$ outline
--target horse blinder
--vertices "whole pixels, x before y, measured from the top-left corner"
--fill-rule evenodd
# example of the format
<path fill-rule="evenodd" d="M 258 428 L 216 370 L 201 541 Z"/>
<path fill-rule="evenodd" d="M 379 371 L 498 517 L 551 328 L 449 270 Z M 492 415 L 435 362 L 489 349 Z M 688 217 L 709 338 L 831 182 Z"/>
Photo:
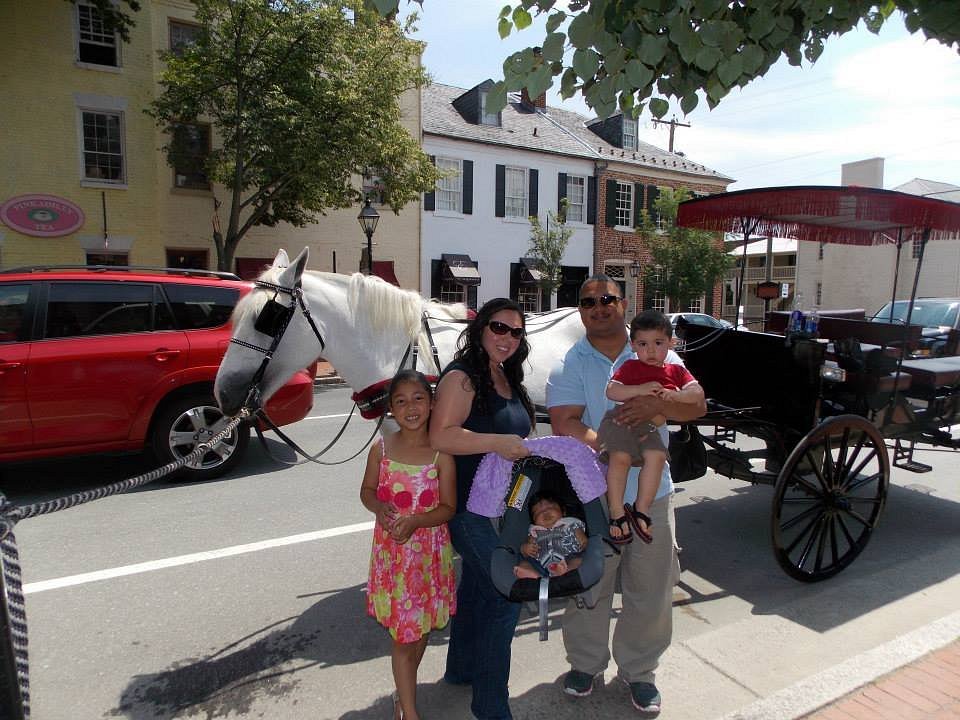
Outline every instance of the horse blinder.
<path fill-rule="evenodd" d="M 254 325 L 255 330 L 270 337 L 277 337 L 283 330 L 288 323 L 294 311 L 294 304 L 286 306 L 278 302 L 275 296 L 264 305 L 256 319 Z"/>

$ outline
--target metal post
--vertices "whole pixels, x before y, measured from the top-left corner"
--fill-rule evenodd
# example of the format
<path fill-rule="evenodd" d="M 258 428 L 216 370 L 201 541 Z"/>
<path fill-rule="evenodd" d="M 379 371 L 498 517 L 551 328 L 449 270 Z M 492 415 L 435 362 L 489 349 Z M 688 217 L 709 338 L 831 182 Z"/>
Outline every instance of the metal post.
<path fill-rule="evenodd" d="M 366 230 L 365 232 L 367 240 L 367 269 L 366 274 L 371 275 L 373 274 L 372 240 L 373 230 Z"/>

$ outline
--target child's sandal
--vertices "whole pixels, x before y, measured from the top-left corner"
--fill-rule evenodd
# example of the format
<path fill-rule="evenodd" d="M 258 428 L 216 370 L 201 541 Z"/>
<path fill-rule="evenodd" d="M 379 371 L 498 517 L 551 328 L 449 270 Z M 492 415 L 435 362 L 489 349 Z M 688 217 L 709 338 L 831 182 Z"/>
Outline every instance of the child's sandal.
<path fill-rule="evenodd" d="M 620 536 L 614 536 L 608 532 L 610 542 L 616 545 L 625 545 L 631 542 L 633 538 L 633 534 L 630 528 L 630 522 L 627 516 L 625 515 L 618 518 L 609 518 L 609 528 L 617 527 L 620 531 Z"/>
<path fill-rule="evenodd" d="M 648 529 L 652 527 L 652 519 L 647 515 L 637 510 L 631 504 L 624 504 L 625 517 L 628 521 L 634 532 L 644 542 L 648 544 L 652 542 L 653 538 L 652 534 L 647 530 L 642 529 L 638 521 L 642 519 Z"/>

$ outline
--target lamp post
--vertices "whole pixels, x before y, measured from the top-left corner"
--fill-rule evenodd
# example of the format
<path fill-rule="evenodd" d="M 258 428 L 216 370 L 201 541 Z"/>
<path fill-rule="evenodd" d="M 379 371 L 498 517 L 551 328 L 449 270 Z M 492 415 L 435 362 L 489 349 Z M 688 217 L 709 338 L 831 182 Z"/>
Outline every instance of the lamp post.
<path fill-rule="evenodd" d="M 367 238 L 367 262 L 365 274 L 370 275 L 373 271 L 372 246 L 372 237 L 378 223 L 380 217 L 376 210 L 371 207 L 369 198 L 367 198 L 364 205 L 357 218 Z"/>

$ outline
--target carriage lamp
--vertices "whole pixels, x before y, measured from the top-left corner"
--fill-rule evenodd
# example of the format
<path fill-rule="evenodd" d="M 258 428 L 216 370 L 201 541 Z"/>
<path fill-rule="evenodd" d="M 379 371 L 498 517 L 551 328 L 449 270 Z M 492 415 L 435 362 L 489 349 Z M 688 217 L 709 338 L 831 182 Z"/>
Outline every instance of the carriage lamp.
<path fill-rule="evenodd" d="M 631 277 L 635 278 L 639 277 L 641 270 L 641 266 L 638 260 L 634 259 L 629 267 L 629 272 Z"/>
<path fill-rule="evenodd" d="M 372 274 L 373 270 L 372 243 L 372 236 L 376 229 L 380 217 L 378 213 L 371 205 L 369 198 L 367 198 L 364 205 L 357 218 L 367 238 L 367 264 L 365 274 Z"/>

